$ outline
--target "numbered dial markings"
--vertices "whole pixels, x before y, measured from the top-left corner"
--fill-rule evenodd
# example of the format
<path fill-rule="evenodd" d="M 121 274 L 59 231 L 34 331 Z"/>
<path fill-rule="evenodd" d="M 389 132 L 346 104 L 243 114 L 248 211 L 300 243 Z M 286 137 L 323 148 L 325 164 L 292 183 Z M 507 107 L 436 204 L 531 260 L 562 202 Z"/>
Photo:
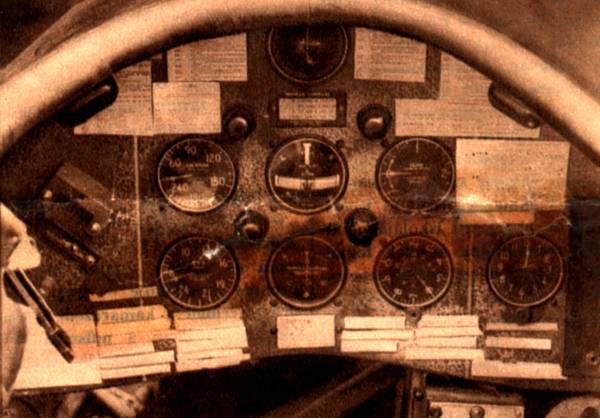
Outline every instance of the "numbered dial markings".
<path fill-rule="evenodd" d="M 535 236 L 526 236 L 514 238 L 504 243 L 494 253 L 489 262 L 488 269 L 488 280 L 493 291 L 500 299 L 511 305 L 522 307 L 527 307 L 541 304 L 553 296 L 561 285 L 563 278 L 563 261 L 559 250 L 550 242 L 543 238 Z"/>
<path fill-rule="evenodd" d="M 386 246 L 379 254 L 375 262 L 374 275 L 376 286 L 384 298 L 394 305 L 405 308 L 412 308 L 423 307 L 434 303 L 442 297 L 450 285 L 453 272 L 452 264 L 449 254 L 442 244 L 431 238 L 419 236 L 404 236 L 396 239 Z"/>
<path fill-rule="evenodd" d="M 190 138 L 178 142 L 168 148 L 162 156 L 157 169 L 158 184 L 161 192 L 170 204 L 183 211 L 197 213 L 210 211 L 222 205 L 232 194 L 235 188 L 236 180 L 236 172 L 233 162 L 225 150 L 215 143 L 205 139 L 195 138 Z"/>
<path fill-rule="evenodd" d="M 333 205 L 342 195 L 345 189 L 347 180 L 347 173 L 346 164 L 342 156 L 335 147 L 320 138 L 305 137 L 292 140 L 279 147 L 272 156 L 267 171 L 268 186 L 275 199 L 286 208 L 299 213 L 308 214 L 319 212 Z"/>
<path fill-rule="evenodd" d="M 232 253 L 223 245 L 216 241 L 206 238 L 197 236 L 183 239 L 174 243 L 169 247 L 160 264 L 159 275 L 161 283 L 168 296 L 177 303 L 185 307 L 195 309 L 208 309 L 213 308 L 227 301 L 238 286 L 238 269 L 236 261 Z"/>
<path fill-rule="evenodd" d="M 328 303 L 339 293 L 343 286 L 346 274 L 345 265 L 341 256 L 332 244 L 320 238 L 307 236 L 295 238 L 285 242 L 274 251 L 269 260 L 267 274 L 270 287 L 274 294 L 285 303 L 295 308 L 306 309 L 319 307 Z"/>
<path fill-rule="evenodd" d="M 431 140 L 422 138 L 413 138 L 396 143 L 385 152 L 379 162 L 376 175 L 377 184 L 383 198 L 391 205 L 400 210 L 410 212 L 422 212 L 432 209 L 442 203 L 450 194 L 454 185 L 455 173 L 452 157 L 441 145 Z"/>

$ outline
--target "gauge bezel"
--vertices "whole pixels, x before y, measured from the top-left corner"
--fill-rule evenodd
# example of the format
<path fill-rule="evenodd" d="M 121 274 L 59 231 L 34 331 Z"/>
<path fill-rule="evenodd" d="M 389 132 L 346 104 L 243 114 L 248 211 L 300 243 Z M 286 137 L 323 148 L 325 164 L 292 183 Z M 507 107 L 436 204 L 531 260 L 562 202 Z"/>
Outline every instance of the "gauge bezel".
<path fill-rule="evenodd" d="M 337 145 L 318 135 L 310 134 L 303 134 L 288 138 L 280 143 L 270 154 L 267 159 L 265 172 L 266 176 L 267 189 L 275 201 L 280 205 L 291 212 L 302 215 L 310 215 L 322 212 L 334 206 L 344 195 L 347 189 L 349 173 L 348 169 L 348 165 L 345 157 Z M 303 140 L 310 140 L 324 145 L 330 148 L 341 163 L 343 177 L 339 188 L 334 198 L 325 204 L 313 209 L 304 210 L 293 206 L 284 201 L 276 192 L 271 177 L 271 170 L 273 162 L 280 151 L 291 144 Z"/>
<path fill-rule="evenodd" d="M 194 234 L 182 236 L 176 239 L 167 244 L 161 254 L 157 268 L 158 272 L 158 279 L 163 290 L 169 299 L 174 303 L 184 308 L 196 311 L 203 311 L 215 309 L 229 301 L 239 287 L 240 279 L 240 269 L 238 261 L 232 248 L 215 239 L 201 235 Z M 191 239 L 201 239 L 210 241 L 216 243 L 225 249 L 232 261 L 235 277 L 233 284 L 226 294 L 216 302 L 209 305 L 200 306 L 183 302 L 169 291 L 163 280 L 162 269 L 166 256 L 177 246 L 183 242 Z"/>
<path fill-rule="evenodd" d="M 304 85 L 311 85 L 318 84 L 330 79 L 338 73 L 345 64 L 348 58 L 348 53 L 350 48 L 348 35 L 345 27 L 339 24 L 331 25 L 332 26 L 337 26 L 341 31 L 344 44 L 344 51 L 341 58 L 334 68 L 327 74 L 317 79 L 307 80 L 300 79 L 289 74 L 281 66 L 274 55 L 272 47 L 272 40 L 274 31 L 282 28 L 271 28 L 268 32 L 266 39 L 266 47 L 269 60 L 272 66 L 276 71 L 280 75 L 285 79 L 294 83 Z"/>
<path fill-rule="evenodd" d="M 538 306 L 546 302 L 554 297 L 563 284 L 565 273 L 565 262 L 561 252 L 555 244 L 548 239 L 537 235 L 519 235 L 504 241 L 493 251 L 488 261 L 486 271 L 486 278 L 489 286 L 495 296 L 501 301 L 510 306 L 521 308 L 528 308 Z M 552 248 L 560 261 L 560 274 L 558 279 L 552 290 L 543 297 L 533 302 L 527 303 L 522 303 L 514 301 L 502 294 L 495 286 L 491 277 L 492 273 L 492 262 L 496 256 L 502 249 L 502 248 L 511 243 L 523 239 L 535 239 L 540 241 Z"/>
<path fill-rule="evenodd" d="M 438 141 L 430 138 L 422 137 L 407 137 L 394 142 L 384 150 L 379 157 L 376 165 L 375 176 L 375 181 L 379 194 L 384 201 L 393 208 L 404 213 L 409 213 L 418 214 L 427 213 L 437 208 L 446 202 L 455 188 L 456 178 L 456 164 L 450 151 L 442 144 Z M 406 208 L 399 204 L 389 197 L 382 186 L 381 173 L 382 164 L 387 155 L 397 147 L 413 141 L 423 141 L 432 144 L 441 150 L 450 163 L 452 168 L 452 178 L 449 186 L 444 195 L 433 204 L 422 208 L 416 209 Z"/>
<path fill-rule="evenodd" d="M 300 235 L 286 240 L 278 245 L 271 253 L 268 260 L 266 268 L 267 283 L 270 291 L 277 299 L 290 308 L 305 310 L 318 309 L 327 305 L 333 301 L 341 292 L 346 284 L 347 274 L 347 268 L 346 261 L 343 254 L 330 242 L 322 238 L 311 235 Z M 312 239 L 322 243 L 331 249 L 336 255 L 341 268 L 341 276 L 336 287 L 326 298 L 310 303 L 304 303 L 288 297 L 282 294 L 277 288 L 272 272 L 273 263 L 276 257 L 285 246 L 298 239 Z"/>
<path fill-rule="evenodd" d="M 428 307 L 440 301 L 446 294 L 450 288 L 454 278 L 454 265 L 452 257 L 447 247 L 440 241 L 430 236 L 414 234 L 402 235 L 389 242 L 380 250 L 375 259 L 373 267 L 373 280 L 378 291 L 385 300 L 394 306 L 405 310 L 418 309 Z M 442 290 L 437 293 L 433 298 L 421 303 L 414 304 L 399 302 L 389 295 L 386 290 L 381 287 L 378 267 L 385 254 L 398 242 L 412 239 L 418 239 L 432 243 L 442 250 L 448 262 L 449 269 L 446 281 Z"/>
<path fill-rule="evenodd" d="M 155 168 L 155 180 L 162 198 L 172 207 L 182 212 L 190 214 L 205 214 L 217 210 L 230 200 L 236 190 L 238 185 L 239 175 L 237 166 L 228 151 L 213 138 L 197 136 L 185 136 L 187 137 L 178 138 L 172 141 L 165 146 L 161 153 Z M 189 141 L 194 141 L 207 143 L 218 148 L 223 155 L 227 156 L 228 164 L 233 174 L 233 180 L 232 185 L 226 196 L 216 205 L 206 209 L 194 209 L 188 208 L 172 200 L 164 188 L 160 176 L 160 169 L 168 153 L 175 147 Z"/>

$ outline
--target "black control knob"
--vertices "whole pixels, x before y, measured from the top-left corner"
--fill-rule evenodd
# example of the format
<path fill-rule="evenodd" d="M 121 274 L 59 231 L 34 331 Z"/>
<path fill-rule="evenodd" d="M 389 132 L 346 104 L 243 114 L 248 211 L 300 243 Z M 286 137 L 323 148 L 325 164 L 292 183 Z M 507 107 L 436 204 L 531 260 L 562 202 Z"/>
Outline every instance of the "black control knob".
<path fill-rule="evenodd" d="M 379 223 L 374 213 L 366 208 L 360 208 L 351 212 L 347 217 L 345 221 L 345 230 L 349 239 L 353 244 L 361 246 L 368 247 L 377 236 Z"/>
<path fill-rule="evenodd" d="M 237 235 L 245 240 L 252 241 L 258 241 L 262 239 L 267 235 L 269 224 L 268 219 L 263 215 L 258 212 L 251 210 L 245 210 L 239 214 L 235 221 L 235 228 Z"/>
<path fill-rule="evenodd" d="M 235 141 L 245 139 L 255 130 L 256 126 L 255 118 L 252 112 L 245 108 L 234 108 L 228 111 L 224 119 L 223 128 L 224 132 L 228 135 L 231 140 Z"/>
<path fill-rule="evenodd" d="M 391 120 L 391 113 L 386 107 L 379 105 L 369 105 L 360 111 L 357 116 L 357 124 L 360 131 L 366 139 L 375 140 L 384 138 L 390 128 Z"/>

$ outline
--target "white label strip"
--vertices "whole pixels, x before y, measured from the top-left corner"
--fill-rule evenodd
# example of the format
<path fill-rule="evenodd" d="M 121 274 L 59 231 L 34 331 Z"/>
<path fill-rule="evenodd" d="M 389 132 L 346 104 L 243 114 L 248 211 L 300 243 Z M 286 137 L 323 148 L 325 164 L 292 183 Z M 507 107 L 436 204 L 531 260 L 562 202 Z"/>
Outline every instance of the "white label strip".
<path fill-rule="evenodd" d="M 485 327 L 486 331 L 514 331 L 531 332 L 529 331 L 537 332 L 535 331 L 544 332 L 558 332 L 558 323 L 554 322 L 541 322 L 526 324 L 522 324 L 502 322 L 489 322 Z"/>
<path fill-rule="evenodd" d="M 156 340 L 174 339 L 176 335 L 174 330 L 167 329 L 154 331 L 140 330 L 141 326 L 139 325 L 134 331 L 127 333 L 98 335 L 98 346 L 109 345 L 123 345 L 140 343 L 158 341 Z"/>
<path fill-rule="evenodd" d="M 246 33 L 193 42 L 167 51 L 169 81 L 247 81 L 247 56 Z"/>
<path fill-rule="evenodd" d="M 181 332 L 178 332 L 177 337 L 177 341 L 204 340 L 219 340 L 238 339 L 242 337 L 246 338 L 246 329 L 242 325 L 237 327 L 229 328 L 220 328 L 200 330 L 193 330 Z"/>
<path fill-rule="evenodd" d="M 219 358 L 204 360 L 193 360 L 182 362 L 176 362 L 175 367 L 177 372 L 182 372 L 206 369 L 212 369 L 224 367 L 237 365 L 244 361 L 250 360 L 250 354 L 244 354 L 236 357 Z"/>
<path fill-rule="evenodd" d="M 355 28 L 355 79 L 415 82 L 424 82 L 426 69 L 426 44 L 417 41 L 380 31 L 363 28 Z"/>
<path fill-rule="evenodd" d="M 464 360 L 483 359 L 484 357 L 484 350 L 464 348 L 444 348 L 418 347 L 410 346 L 404 348 L 404 358 L 407 360 Z"/>
<path fill-rule="evenodd" d="M 477 336 L 482 335 L 482 331 L 477 327 L 467 327 L 445 328 L 435 328 L 419 328 L 415 330 L 415 334 L 416 338 L 441 337 L 449 337 L 472 336 Z"/>
<path fill-rule="evenodd" d="M 88 295 L 91 302 L 104 302 L 117 301 L 131 299 L 158 297 L 158 289 L 154 286 L 150 286 L 152 287 L 147 287 L 121 290 L 108 292 L 102 295 L 92 294 Z"/>
<path fill-rule="evenodd" d="M 306 348 L 335 347 L 335 315 L 299 315 L 297 316 L 279 316 L 277 319 L 277 343 L 279 349 Z"/>
<path fill-rule="evenodd" d="M 447 347 L 477 348 L 477 336 L 468 336 L 466 337 L 448 337 L 446 338 L 442 337 L 420 338 L 415 340 L 415 344 L 420 347 L 438 347 L 442 348 Z"/>
<path fill-rule="evenodd" d="M 167 363 L 175 361 L 174 351 L 161 351 L 152 353 L 136 354 L 128 356 L 110 357 L 100 359 L 100 369 L 108 369 L 125 368 L 137 366 L 150 365 L 162 363 Z"/>
<path fill-rule="evenodd" d="M 279 101 L 279 119 L 282 120 L 335 121 L 337 117 L 337 100 L 334 98 L 281 98 Z"/>
<path fill-rule="evenodd" d="M 238 357 L 244 354 L 242 348 L 236 348 L 232 349 L 212 350 L 206 350 L 194 352 L 184 353 L 177 353 L 177 362 L 183 362 L 193 360 L 201 360 L 217 358 L 232 357 Z"/>
<path fill-rule="evenodd" d="M 484 360 L 474 360 L 471 365 L 471 375 L 475 377 L 514 378 L 512 379 L 567 379 L 562 374 L 561 368 L 559 364 L 551 363 L 544 363 L 522 362 L 508 363 L 500 361 Z"/>
<path fill-rule="evenodd" d="M 442 53 L 440 92 L 438 100 L 396 99 L 395 104 L 396 123 L 395 127 L 397 136 L 459 136 L 521 138 L 539 138 L 540 129 L 529 129 L 520 125 L 491 106 L 488 97 L 488 91 L 491 81 L 467 65 L 447 54 Z"/>
<path fill-rule="evenodd" d="M 134 367 L 121 368 L 117 369 L 105 369 L 100 371 L 100 374 L 103 380 L 118 379 L 130 377 L 136 377 L 153 375 L 158 374 L 167 374 L 171 372 L 171 367 L 169 362 L 164 364 L 158 364 Z"/>
<path fill-rule="evenodd" d="M 220 133 L 221 126 L 220 84 L 212 82 L 176 82 L 172 83 L 153 83 L 154 134 L 214 133 Z"/>
<path fill-rule="evenodd" d="M 124 334 L 134 334 L 137 332 L 142 332 L 167 330 L 171 327 L 171 320 L 167 318 L 144 321 L 137 321 L 118 323 L 98 324 L 97 329 L 97 334 L 99 339 L 106 336 Z"/>
<path fill-rule="evenodd" d="M 151 353 L 155 352 L 154 344 L 151 342 L 145 342 L 141 343 L 128 344 L 106 345 L 99 345 L 98 350 L 99 355 L 101 358 L 119 356 L 124 356 L 138 354 Z"/>
<path fill-rule="evenodd" d="M 117 99 L 113 104 L 74 129 L 74 134 L 117 135 L 152 135 L 152 99 L 151 76 L 151 61 L 144 61 L 115 73 L 115 78 L 118 84 L 119 92 Z"/>
<path fill-rule="evenodd" d="M 485 346 L 489 348 L 519 349 L 542 350 L 551 350 L 552 346 L 552 339 L 534 338 L 501 337 L 489 336 L 485 340 Z"/>
<path fill-rule="evenodd" d="M 168 313 L 165 307 L 161 305 L 151 305 L 149 306 L 141 306 L 135 307 L 100 310 L 97 311 L 97 317 L 98 325 L 130 322 L 137 321 L 149 321 L 158 319 L 169 318 Z"/>
<path fill-rule="evenodd" d="M 484 212 L 463 212 L 459 213 L 459 223 L 462 225 L 515 225 L 532 224 L 535 219 L 535 215 L 533 211 L 488 211 Z"/>
<path fill-rule="evenodd" d="M 413 338 L 414 334 L 413 330 L 351 330 L 353 331 L 345 330 L 341 335 L 341 340 L 409 340 Z"/>
<path fill-rule="evenodd" d="M 479 327 L 479 317 L 475 315 L 423 315 L 418 324 L 418 328 L 425 327 Z"/>
<path fill-rule="evenodd" d="M 565 202 L 566 184 L 570 147 L 568 143 L 552 141 L 534 141 L 459 139 L 457 143 L 456 157 L 457 175 L 457 203 L 460 210 L 507 210 L 535 208 L 540 209 L 563 209 Z"/>
<path fill-rule="evenodd" d="M 184 330 L 205 330 L 212 329 L 235 328 L 244 327 L 244 323 L 241 319 L 233 318 L 223 318 L 201 319 L 180 319 L 174 318 L 174 325 L 175 329 L 183 331 Z"/>
<path fill-rule="evenodd" d="M 386 340 L 341 340 L 341 346 L 340 348 L 341 352 L 396 352 L 398 349 L 398 344 L 396 341 Z"/>
<path fill-rule="evenodd" d="M 202 311 L 189 311 L 177 312 L 172 315 L 176 324 L 180 320 L 200 320 L 200 321 L 208 319 L 242 319 L 242 309 L 216 309 L 218 310 Z"/>
<path fill-rule="evenodd" d="M 376 316 L 370 317 L 348 316 L 344 318 L 344 328 L 348 330 L 353 329 L 375 330 L 376 329 L 405 329 L 406 325 L 405 316 Z"/>
<path fill-rule="evenodd" d="M 200 352 L 210 350 L 226 349 L 235 348 L 244 348 L 248 346 L 248 343 L 246 335 L 240 335 L 236 337 L 225 339 L 206 340 L 186 341 L 177 341 L 177 354 L 184 353 Z"/>

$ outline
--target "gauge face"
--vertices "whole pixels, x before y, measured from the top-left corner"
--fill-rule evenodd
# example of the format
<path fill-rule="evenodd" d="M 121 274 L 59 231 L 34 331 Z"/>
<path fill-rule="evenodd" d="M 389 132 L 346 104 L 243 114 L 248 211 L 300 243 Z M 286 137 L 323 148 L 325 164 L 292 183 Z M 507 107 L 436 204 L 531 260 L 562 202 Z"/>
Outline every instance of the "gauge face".
<path fill-rule="evenodd" d="M 271 256 L 268 265 L 268 280 L 271 290 L 281 301 L 295 308 L 308 309 L 323 306 L 333 299 L 340 291 L 345 281 L 345 265 L 341 255 L 331 244 L 320 238 L 308 236 L 302 236 L 286 241 L 275 250 Z"/>
<path fill-rule="evenodd" d="M 387 245 L 379 254 L 375 262 L 374 275 L 376 286 L 384 298 L 394 305 L 405 308 L 414 308 L 427 306 L 439 300 L 447 290 L 451 282 L 453 271 L 451 259 L 445 247 L 437 241 L 431 238 L 420 236 L 405 236 L 396 239 Z"/>
<path fill-rule="evenodd" d="M 268 50 L 271 61 L 276 70 L 285 77 L 295 82 L 302 83 L 312 83 L 324 80 L 332 76 L 340 69 L 344 62 L 348 51 L 348 39 L 344 27 L 337 25 L 317 25 L 313 26 L 307 26 L 285 27 L 271 30 L 268 36 Z"/>
<path fill-rule="evenodd" d="M 378 187 L 383 198 L 391 205 L 400 210 L 410 212 L 421 212 L 429 210 L 441 204 L 450 194 L 454 183 L 454 164 L 451 156 L 442 146 L 432 140 L 421 138 L 413 138 L 396 143 L 385 152 L 379 162 L 376 175 Z"/>
<path fill-rule="evenodd" d="M 232 253 L 223 245 L 216 241 L 204 237 L 194 236 L 177 241 L 169 247 L 162 259 L 159 270 L 159 275 L 163 288 L 172 300 L 185 307 L 195 309 L 211 309 L 227 301 L 238 286 L 238 269 L 236 261 Z"/>
<path fill-rule="evenodd" d="M 534 306 L 543 303 L 553 296 L 561 285 L 563 278 L 563 262 L 559 250 L 547 240 L 536 236 L 526 236 L 514 238 L 504 243 L 494 253 L 490 260 L 488 267 L 488 280 L 493 291 L 500 299 L 511 305 L 522 307 Z"/>
<path fill-rule="evenodd" d="M 205 139 L 195 138 L 188 138 L 180 141 L 170 146 L 164 153 L 158 164 L 157 170 L 158 184 L 161 192 L 170 204 L 180 210 L 195 213 L 208 212 L 222 205 L 232 194 L 235 188 L 236 180 L 236 172 L 233 162 L 225 150 L 215 143 Z"/>
<path fill-rule="evenodd" d="M 347 178 L 346 164 L 342 156 L 335 147 L 321 139 L 309 137 L 302 137 L 288 142 L 277 149 L 271 158 L 267 171 L 267 178 L 269 189 L 277 201 L 285 207 L 293 211 L 304 214 L 315 213 L 326 209 L 335 203 L 342 195 L 345 189 Z"/>

